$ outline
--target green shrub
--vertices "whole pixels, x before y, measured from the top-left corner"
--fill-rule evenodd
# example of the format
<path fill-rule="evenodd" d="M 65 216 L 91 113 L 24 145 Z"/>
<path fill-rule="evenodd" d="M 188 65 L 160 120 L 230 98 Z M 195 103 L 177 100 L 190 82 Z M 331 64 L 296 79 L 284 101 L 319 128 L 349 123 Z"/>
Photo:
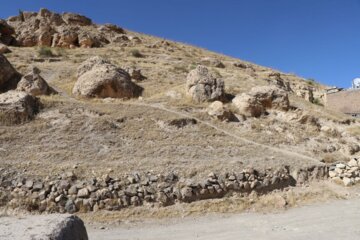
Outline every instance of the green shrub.
<path fill-rule="evenodd" d="M 51 48 L 49 47 L 39 47 L 37 52 L 39 57 L 53 57 L 55 56 Z"/>
<path fill-rule="evenodd" d="M 318 98 L 314 98 L 313 103 L 314 104 L 321 106 L 324 106 L 320 99 Z"/>

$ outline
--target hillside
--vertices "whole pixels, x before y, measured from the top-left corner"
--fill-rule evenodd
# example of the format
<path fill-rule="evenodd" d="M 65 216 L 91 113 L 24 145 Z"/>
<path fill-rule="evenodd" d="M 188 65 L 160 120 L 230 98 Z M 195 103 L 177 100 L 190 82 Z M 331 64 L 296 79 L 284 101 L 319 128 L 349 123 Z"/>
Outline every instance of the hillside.
<path fill-rule="evenodd" d="M 27 74 L 30 66 L 40 69 L 42 78 L 60 94 L 38 97 L 43 106 L 33 120 L 20 124 L 3 124 L 0 128 L 0 165 L 3 175 L 45 180 L 73 172 L 80 181 L 89 181 L 94 178 L 101 178 L 107 174 L 113 179 L 147 175 L 162 177 L 174 173 L 180 182 L 201 181 L 214 174 L 224 176 L 241 173 L 246 169 L 256 169 L 261 172 L 274 171 L 286 167 L 289 175 L 300 183 L 310 179 L 310 174 L 301 180 L 295 178 L 300 171 L 322 169 L 330 163 L 348 161 L 360 151 L 358 134 L 360 130 L 359 122 L 345 115 L 327 110 L 323 105 L 325 86 L 296 76 L 185 44 L 166 40 L 126 30 L 107 44 L 87 48 L 58 45 L 52 48 L 36 46 L 25 47 L 9 45 L 11 52 L 5 54 L 6 58 L 22 75 Z M 142 79 L 133 74 L 133 82 L 144 89 L 140 97 L 133 98 L 87 98 L 74 95 L 73 88 L 78 79 L 77 69 L 84 61 L 96 55 L 127 71 L 141 70 Z M 193 100 L 187 90 L 187 75 L 199 65 L 205 65 L 213 76 L 224 81 L 226 98 L 222 100 L 224 106 L 235 118 L 217 118 L 208 114 L 212 100 L 199 102 Z M 269 106 L 260 116 L 250 116 L 243 113 L 232 100 L 237 96 L 250 93 L 253 87 L 272 86 L 288 96 L 290 105 L 285 111 Z M 319 178 L 328 176 L 325 171 Z"/>

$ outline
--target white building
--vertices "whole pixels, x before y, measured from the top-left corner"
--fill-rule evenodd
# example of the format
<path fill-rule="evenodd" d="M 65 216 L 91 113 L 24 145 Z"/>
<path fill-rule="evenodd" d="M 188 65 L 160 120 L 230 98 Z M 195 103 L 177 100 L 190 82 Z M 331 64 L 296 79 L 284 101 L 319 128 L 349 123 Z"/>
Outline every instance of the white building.
<path fill-rule="evenodd" d="M 360 89 L 360 78 L 355 78 L 352 83 L 352 88 L 355 89 Z"/>

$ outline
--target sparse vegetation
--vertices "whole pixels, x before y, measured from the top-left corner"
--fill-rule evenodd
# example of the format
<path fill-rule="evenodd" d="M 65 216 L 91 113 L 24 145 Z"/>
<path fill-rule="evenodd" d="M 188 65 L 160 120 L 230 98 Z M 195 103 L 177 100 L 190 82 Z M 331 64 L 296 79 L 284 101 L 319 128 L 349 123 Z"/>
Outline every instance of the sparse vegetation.
<path fill-rule="evenodd" d="M 319 106 L 324 106 L 320 99 L 318 98 L 314 98 L 313 103 Z"/>
<path fill-rule="evenodd" d="M 137 49 L 132 49 L 130 52 L 132 56 L 137 58 L 141 58 L 146 57 Z"/>
<path fill-rule="evenodd" d="M 37 55 L 40 57 L 54 57 L 55 55 L 50 47 L 39 47 L 37 51 Z"/>

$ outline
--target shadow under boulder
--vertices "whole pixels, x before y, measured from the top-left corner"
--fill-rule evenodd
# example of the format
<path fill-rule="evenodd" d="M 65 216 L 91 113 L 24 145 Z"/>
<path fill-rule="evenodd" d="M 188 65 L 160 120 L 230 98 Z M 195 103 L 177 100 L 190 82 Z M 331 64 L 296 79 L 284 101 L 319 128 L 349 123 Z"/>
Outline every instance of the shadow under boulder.
<path fill-rule="evenodd" d="M 5 91 L 16 89 L 17 85 L 21 78 L 21 74 L 17 72 L 4 55 L 0 54 L 0 93 L 7 92 Z"/>

